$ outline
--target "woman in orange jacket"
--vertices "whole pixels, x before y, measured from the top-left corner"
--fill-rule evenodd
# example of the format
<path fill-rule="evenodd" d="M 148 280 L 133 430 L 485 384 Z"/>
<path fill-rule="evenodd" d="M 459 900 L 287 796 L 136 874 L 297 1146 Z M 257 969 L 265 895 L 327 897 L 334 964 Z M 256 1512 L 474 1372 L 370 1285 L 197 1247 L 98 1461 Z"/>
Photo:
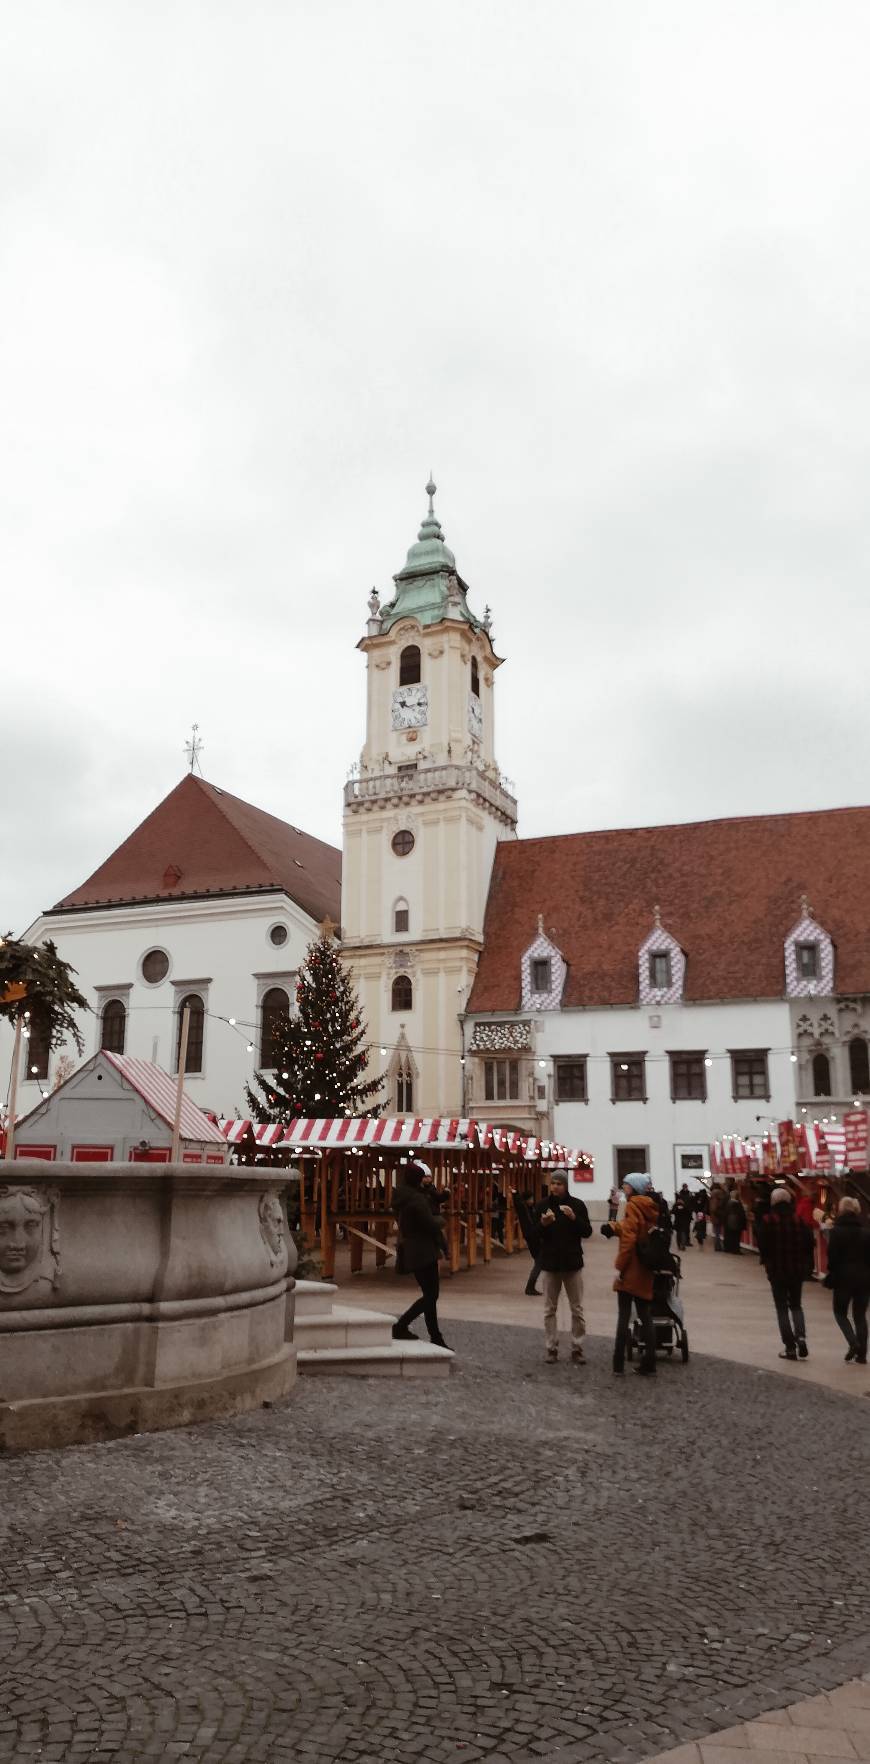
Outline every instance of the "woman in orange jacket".
<path fill-rule="evenodd" d="M 644 1337 L 644 1355 L 635 1370 L 641 1375 L 651 1376 L 656 1374 L 655 1335 L 652 1313 L 653 1271 L 642 1264 L 637 1253 L 637 1244 L 659 1224 L 659 1205 L 653 1197 L 650 1177 L 645 1172 L 627 1175 L 623 1183 L 627 1204 L 623 1220 L 609 1228 L 618 1237 L 619 1245 L 615 1263 L 617 1275 L 613 1285 L 618 1297 L 618 1317 L 612 1369 L 616 1375 L 624 1375 L 625 1352 L 629 1333 L 632 1305 L 636 1308 Z"/>

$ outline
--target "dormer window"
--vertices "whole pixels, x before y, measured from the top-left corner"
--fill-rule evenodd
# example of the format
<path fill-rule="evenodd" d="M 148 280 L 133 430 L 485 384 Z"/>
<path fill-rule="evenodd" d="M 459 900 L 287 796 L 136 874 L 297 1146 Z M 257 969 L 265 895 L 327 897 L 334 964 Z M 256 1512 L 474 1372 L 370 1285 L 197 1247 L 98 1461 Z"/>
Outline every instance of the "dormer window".
<path fill-rule="evenodd" d="M 792 998 L 813 995 L 830 996 L 834 990 L 834 972 L 835 952 L 831 936 L 815 918 L 807 896 L 801 896 L 801 917 L 785 938 L 784 946 L 785 986 L 786 996 Z"/>
<path fill-rule="evenodd" d="M 796 957 L 798 976 L 803 980 L 816 980 L 819 975 L 819 948 L 817 943 L 798 943 L 796 947 Z"/>
<path fill-rule="evenodd" d="M 418 645 L 408 645 L 401 651 L 399 666 L 399 684 L 403 686 L 421 682 L 421 652 Z"/>
<path fill-rule="evenodd" d="M 669 951 L 654 951 L 649 954 L 649 982 L 652 990 L 665 990 L 671 987 L 671 960 Z"/>
<path fill-rule="evenodd" d="M 663 926 L 660 908 L 656 906 L 653 912 L 653 928 L 640 947 L 638 954 L 638 995 L 640 1003 L 667 1004 L 680 1002 L 684 994 L 686 970 L 686 956 L 677 939 Z"/>
<path fill-rule="evenodd" d="M 550 957 L 535 957 L 531 963 L 531 977 L 532 991 L 536 993 L 546 993 L 550 991 L 552 983 L 552 965 Z"/>
<path fill-rule="evenodd" d="M 470 677 L 471 691 L 475 696 L 480 697 L 479 663 L 476 657 L 472 656 L 470 667 Z"/>
<path fill-rule="evenodd" d="M 567 966 L 561 953 L 554 941 L 545 934 L 543 914 L 538 913 L 537 936 L 524 951 L 521 963 L 521 993 L 523 1009 L 559 1010 L 567 975 Z"/>

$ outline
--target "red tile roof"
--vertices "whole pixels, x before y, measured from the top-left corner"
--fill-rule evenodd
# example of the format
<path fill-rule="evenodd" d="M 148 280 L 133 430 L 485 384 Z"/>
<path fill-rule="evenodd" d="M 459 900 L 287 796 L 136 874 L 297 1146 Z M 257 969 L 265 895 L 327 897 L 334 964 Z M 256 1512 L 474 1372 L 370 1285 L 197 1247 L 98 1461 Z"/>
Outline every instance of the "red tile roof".
<path fill-rule="evenodd" d="M 581 834 L 498 843 L 484 926 L 484 945 L 467 1010 L 512 1012 L 520 1009 L 520 957 L 536 937 L 537 915 L 569 965 L 562 1005 L 598 1006 L 636 1003 L 638 995 L 638 949 L 653 927 L 653 908 L 660 904 L 663 928 L 674 936 L 688 956 L 684 997 L 691 1000 L 783 997 L 784 989 L 783 941 L 800 917 L 801 894 L 806 893 L 815 918 L 835 941 L 837 993 L 870 992 L 870 806 Z"/>
<path fill-rule="evenodd" d="M 170 899 L 236 894 L 280 888 L 318 923 L 328 915 L 337 923 L 340 916 L 341 852 L 193 775 L 189 774 L 86 881 L 57 904 L 56 911 Z"/>

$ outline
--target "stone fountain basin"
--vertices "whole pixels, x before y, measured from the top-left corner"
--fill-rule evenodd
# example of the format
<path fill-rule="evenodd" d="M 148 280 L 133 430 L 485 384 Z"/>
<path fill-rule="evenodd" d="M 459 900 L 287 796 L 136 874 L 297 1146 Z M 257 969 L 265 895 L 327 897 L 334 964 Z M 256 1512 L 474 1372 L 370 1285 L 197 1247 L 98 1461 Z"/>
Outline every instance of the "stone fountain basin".
<path fill-rule="evenodd" d="M 224 1166 L 55 1163 L 23 1159 L 0 1167 L 0 1448 L 11 1449 L 81 1442 L 241 1412 L 289 1393 L 296 1375 L 293 1321 L 295 1251 L 282 1206 L 286 1172 Z"/>

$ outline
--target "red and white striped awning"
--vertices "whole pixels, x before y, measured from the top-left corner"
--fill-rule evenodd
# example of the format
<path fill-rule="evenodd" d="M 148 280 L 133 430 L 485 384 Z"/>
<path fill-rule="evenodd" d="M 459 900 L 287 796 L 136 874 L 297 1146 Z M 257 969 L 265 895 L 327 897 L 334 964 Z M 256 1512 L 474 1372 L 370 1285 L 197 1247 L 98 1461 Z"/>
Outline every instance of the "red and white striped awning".
<path fill-rule="evenodd" d="M 398 1150 L 427 1147 L 460 1148 L 473 1146 L 525 1157 L 529 1160 L 559 1163 L 590 1168 L 593 1162 L 587 1153 L 469 1118 L 343 1117 L 335 1118 L 301 1118 L 286 1127 L 275 1124 L 262 1125 L 246 1120 L 221 1119 L 218 1126 L 229 1144 L 239 1144 L 251 1133 L 258 1145 L 304 1150 L 381 1148 Z"/>
<path fill-rule="evenodd" d="M 229 1144 L 238 1145 L 250 1134 L 259 1145 L 273 1147 L 282 1140 L 285 1130 L 282 1124 L 268 1123 L 257 1123 L 247 1119 L 232 1119 L 218 1118 L 218 1125 L 221 1133 Z"/>

